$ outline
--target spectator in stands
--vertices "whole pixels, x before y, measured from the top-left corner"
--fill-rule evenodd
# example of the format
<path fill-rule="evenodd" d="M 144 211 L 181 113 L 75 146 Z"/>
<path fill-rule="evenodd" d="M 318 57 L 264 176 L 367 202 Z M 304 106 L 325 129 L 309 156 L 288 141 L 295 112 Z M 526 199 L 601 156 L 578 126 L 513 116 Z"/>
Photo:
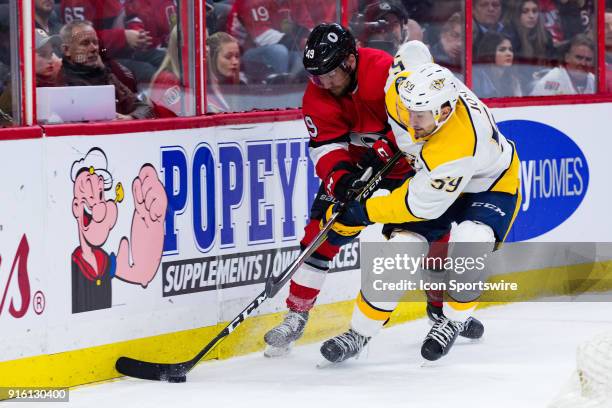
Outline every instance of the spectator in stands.
<path fill-rule="evenodd" d="M 36 83 L 36 87 L 47 87 L 56 86 L 59 73 L 62 65 L 62 60 L 54 53 L 54 47 L 58 47 L 61 43 L 60 37 L 56 35 L 49 36 L 46 31 L 38 27 L 35 31 L 35 44 L 36 48 L 35 61 Z"/>
<path fill-rule="evenodd" d="M 538 0 L 517 0 L 510 8 L 508 14 L 509 24 L 515 34 L 513 44 L 515 59 L 515 67 L 518 68 L 517 72 L 525 94 L 529 94 L 536 79 L 542 72 L 552 65 L 555 57 L 556 51 L 553 45 L 552 35 L 546 29 L 540 12 Z"/>
<path fill-rule="evenodd" d="M 35 31 L 35 61 L 36 87 L 43 87 L 56 86 L 59 72 L 61 68 L 61 61 L 54 52 L 54 47 L 58 46 L 61 41 L 57 35 L 49 36 L 45 30 L 38 28 Z M 6 86 L 0 96 L 0 126 L 8 126 L 12 125 L 12 86 Z"/>
<path fill-rule="evenodd" d="M 463 37 L 464 25 L 464 19 L 460 13 L 456 12 L 445 22 L 441 29 L 439 41 L 431 47 L 431 53 L 435 62 L 446 67 L 461 79 L 463 76 L 463 53 L 464 41 Z"/>
<path fill-rule="evenodd" d="M 126 15 L 122 0 L 62 0 L 60 9 L 65 24 L 77 20 L 86 20 L 91 21 L 98 34 L 100 40 L 100 44 L 108 51 L 108 55 L 113 57 L 126 52 L 126 50 L 135 50 L 144 49 L 151 45 L 152 39 L 148 33 L 141 29 L 125 29 L 122 20 L 129 22 L 135 20 L 135 15 Z"/>
<path fill-rule="evenodd" d="M 573 38 L 578 34 L 589 34 L 593 29 L 593 25 L 595 18 L 595 0 L 558 0 L 558 7 L 564 38 L 567 41 Z"/>
<path fill-rule="evenodd" d="M 522 96 L 521 85 L 513 70 L 513 62 L 514 56 L 512 44 L 509 38 L 503 34 L 494 32 L 484 33 L 479 43 L 477 51 L 474 56 L 473 77 L 473 90 L 481 98 L 499 97 L 518 96 Z"/>
<path fill-rule="evenodd" d="M 184 116 L 186 111 L 185 103 L 186 99 L 185 88 L 181 80 L 180 60 L 179 51 L 177 27 L 174 27 L 171 32 L 166 55 L 159 69 L 152 79 L 151 86 L 151 98 L 157 117 L 163 118 L 168 117 Z"/>
<path fill-rule="evenodd" d="M 237 39 L 244 52 L 243 61 L 250 77 L 258 77 L 265 78 L 268 74 L 297 73 L 303 71 L 302 62 L 302 50 L 309 32 L 308 28 L 292 23 L 291 9 L 282 8 L 276 0 L 235 0 L 227 22 L 227 32 Z M 288 31 L 283 30 L 285 26 L 291 27 Z"/>
<path fill-rule="evenodd" d="M 565 46 L 566 50 L 563 54 L 563 63 L 546 74 L 536 83 L 531 95 L 548 95 L 571 94 L 587 94 L 595 92 L 595 77 L 592 72 L 593 68 L 595 52 L 595 46 L 592 40 L 586 34 L 579 34 L 573 38 L 569 44 Z"/>
<path fill-rule="evenodd" d="M 336 2 L 327 0 L 284 0 L 286 11 L 289 19 L 285 23 L 293 24 L 306 29 L 310 31 L 317 25 L 321 23 L 332 23 L 337 21 L 336 14 Z M 349 17 L 356 12 L 356 5 L 349 4 L 356 0 L 349 0 L 346 12 Z M 282 31 L 288 32 L 287 28 Z M 351 10 L 355 7 L 355 11 Z"/>
<path fill-rule="evenodd" d="M 462 0 L 436 0 L 435 2 L 427 0 L 403 0 L 404 5 L 408 12 L 409 18 L 417 21 L 423 29 L 424 35 L 422 41 L 431 46 L 439 41 L 442 28 L 454 13 L 459 13 L 464 17 L 463 4 L 466 2 Z M 410 35 L 409 40 L 417 39 Z M 465 21 L 462 23 L 465 25 Z"/>
<path fill-rule="evenodd" d="M 559 47 L 562 43 L 564 39 L 563 31 L 561 27 L 561 21 L 557 4 L 559 0 L 540 0 L 539 3 L 540 7 L 540 11 L 544 25 L 547 30 L 552 36 L 553 44 L 555 48 Z"/>
<path fill-rule="evenodd" d="M 92 22 L 100 40 L 100 47 L 104 54 L 112 58 L 120 58 L 120 62 L 132 71 L 136 77 L 137 81 L 147 83 L 159 67 L 147 61 L 138 60 L 133 58 L 135 52 L 146 50 L 151 47 L 153 39 L 150 34 L 141 25 L 142 23 L 135 14 L 127 14 L 123 4 L 125 0 L 62 0 L 60 9 L 65 23 L 69 23 L 76 20 L 87 20 Z M 125 28 L 125 24 L 130 24 L 131 28 Z M 160 57 L 157 63 L 162 62 Z"/>
<path fill-rule="evenodd" d="M 76 20 L 65 25 L 60 32 L 62 43 L 62 50 L 64 55 L 58 79 L 58 85 L 64 86 L 114 85 L 115 89 L 117 116 L 117 120 L 145 119 L 153 117 L 153 110 L 147 103 L 140 101 L 132 91 L 122 82 L 118 78 L 109 65 L 103 63 L 100 53 L 98 37 L 92 23 L 86 20 Z"/>
<path fill-rule="evenodd" d="M 61 28 L 61 23 L 54 11 L 54 0 L 34 0 L 34 17 L 35 27 L 42 29 L 51 35 L 53 34 L 57 34 Z"/>
<path fill-rule="evenodd" d="M 555 51 L 553 46 L 552 35 L 546 29 L 540 12 L 538 0 L 519 0 L 509 12 L 509 16 L 510 24 L 515 33 L 515 40 L 513 44 L 515 55 L 517 62 L 534 65 L 546 65 L 552 58 Z"/>
<path fill-rule="evenodd" d="M 177 14 L 176 5 L 174 0 L 125 0 L 125 12 L 127 16 L 131 16 L 131 20 L 125 22 L 126 28 L 140 31 L 143 30 L 151 36 L 151 42 L 149 48 L 167 48 L 172 26 L 173 28 L 177 23 Z"/>
<path fill-rule="evenodd" d="M 380 49 L 394 56 L 401 43 L 402 45 L 407 37 L 407 27 L 408 17 L 403 5 L 395 0 L 385 0 L 379 1 L 377 0 L 367 5 L 364 11 L 362 21 L 358 18 L 354 25 L 356 29 L 359 40 L 362 46 Z"/>
<path fill-rule="evenodd" d="M 502 22 L 502 5 L 501 0 L 474 0 L 473 3 L 473 46 L 474 52 L 478 47 L 478 43 L 484 34 L 488 32 L 496 32 L 505 34 L 512 39 L 512 35 Z"/>
<path fill-rule="evenodd" d="M 401 0 L 403 6 L 407 13 L 410 18 L 414 19 L 421 24 L 425 24 L 428 22 L 432 21 L 432 14 L 436 11 L 436 7 L 439 7 L 440 0 L 436 1 L 432 0 Z"/>
<path fill-rule="evenodd" d="M 141 62 L 147 62 L 154 67 L 159 67 L 166 56 L 165 48 L 167 47 L 171 28 L 177 24 L 177 14 L 176 5 L 174 0 L 126 0 L 124 4 L 125 6 L 125 14 L 132 18 L 125 22 L 126 29 L 131 29 L 148 34 L 151 38 L 151 43 L 140 49 L 135 49 L 131 59 Z M 149 78 L 142 78 L 142 82 L 146 82 Z"/>
<path fill-rule="evenodd" d="M 240 67 L 240 52 L 238 42 L 235 38 L 224 32 L 218 32 L 207 38 L 208 60 L 208 75 L 207 112 L 225 112 L 233 110 L 224 96 L 224 91 L 234 85 L 245 84 L 244 78 L 241 76 Z"/>

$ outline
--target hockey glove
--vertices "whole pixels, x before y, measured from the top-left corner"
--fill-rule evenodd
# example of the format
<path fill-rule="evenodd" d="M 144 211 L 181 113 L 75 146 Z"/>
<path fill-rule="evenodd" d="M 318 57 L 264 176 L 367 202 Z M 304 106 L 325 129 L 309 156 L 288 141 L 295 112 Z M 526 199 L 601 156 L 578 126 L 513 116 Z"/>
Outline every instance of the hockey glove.
<path fill-rule="evenodd" d="M 386 138 L 381 138 L 375 141 L 371 148 L 366 151 L 358 163 L 358 168 L 365 169 L 371 166 L 374 173 L 378 172 L 393 156 L 397 150 Z"/>
<path fill-rule="evenodd" d="M 366 182 L 359 179 L 361 175 L 352 173 L 345 169 L 340 169 L 330 173 L 325 182 L 325 189 L 327 193 L 342 202 L 346 202 L 350 200 L 365 186 Z"/>
<path fill-rule="evenodd" d="M 328 234 L 327 239 L 330 244 L 340 246 L 344 245 L 350 242 L 367 226 L 373 224 L 369 219 L 364 205 L 357 201 L 349 201 L 345 206 L 343 210 L 337 218 L 332 228 Z M 322 224 L 328 220 L 334 212 L 339 211 L 339 205 L 337 204 L 328 208 L 324 218 Z"/>

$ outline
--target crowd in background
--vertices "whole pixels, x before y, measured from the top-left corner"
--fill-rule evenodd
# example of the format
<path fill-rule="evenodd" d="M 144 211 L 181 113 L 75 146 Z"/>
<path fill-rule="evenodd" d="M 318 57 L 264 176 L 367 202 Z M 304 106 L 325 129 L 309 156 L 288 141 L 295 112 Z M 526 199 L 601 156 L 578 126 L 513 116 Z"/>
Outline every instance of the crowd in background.
<path fill-rule="evenodd" d="M 34 0 L 34 9 L 37 87 L 114 84 L 117 103 L 117 120 L 193 115 L 193 95 L 186 84 L 184 58 L 186 35 L 178 24 L 176 0 Z M 595 71 L 596 53 L 595 0 L 473 0 L 473 88 L 480 97 L 495 97 L 594 93 L 596 89 Z M 307 78 L 301 64 L 303 48 L 309 33 L 319 22 L 337 22 L 337 6 L 334 0 L 206 0 L 207 108 L 209 112 L 237 111 L 258 108 L 299 106 Z M 421 40 L 428 45 L 436 62 L 447 67 L 463 80 L 465 72 L 465 20 L 464 0 L 349 0 L 349 27 L 358 40 L 358 45 L 377 48 L 393 54 L 405 40 Z M 10 36 L 7 0 L 0 0 L 0 77 L 5 78 L 0 87 L 0 123 L 8 124 L 11 116 Z M 606 69 L 612 70 L 612 0 L 608 0 L 606 12 Z M 608 89 L 612 91 L 612 74 L 607 77 Z"/>

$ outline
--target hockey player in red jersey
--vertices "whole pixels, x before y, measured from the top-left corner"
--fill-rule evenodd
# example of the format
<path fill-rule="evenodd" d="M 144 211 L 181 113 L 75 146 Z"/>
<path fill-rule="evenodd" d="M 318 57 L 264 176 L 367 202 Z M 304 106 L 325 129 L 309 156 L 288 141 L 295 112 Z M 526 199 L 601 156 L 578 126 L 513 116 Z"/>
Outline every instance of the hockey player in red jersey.
<path fill-rule="evenodd" d="M 385 158 L 378 158 L 374 152 L 382 149 L 390 158 L 397 147 L 387 121 L 384 86 L 394 58 L 380 50 L 361 48 L 357 50 L 353 34 L 338 24 L 320 24 L 311 32 L 304 53 L 303 64 L 311 79 L 303 98 L 303 112 L 305 124 L 310 137 L 310 155 L 322 184 L 311 208 L 310 219 L 301 242 L 302 249 L 311 242 L 319 231 L 321 220 L 327 208 L 337 201 L 347 201 L 364 183 L 359 180 L 364 167 L 374 163 L 381 167 Z M 325 241 L 296 273 L 291 281 L 289 295 L 286 301 L 289 311 L 281 324 L 267 332 L 264 339 L 268 346 L 265 354 L 269 356 L 282 355 L 288 351 L 292 343 L 302 335 L 309 314 L 323 285 L 330 262 L 339 251 L 339 247 Z M 381 188 L 392 190 L 413 171 L 405 160 L 401 160 L 381 184 Z M 423 45 L 423 63 L 432 58 Z M 369 149 L 373 144 L 377 149 Z"/>

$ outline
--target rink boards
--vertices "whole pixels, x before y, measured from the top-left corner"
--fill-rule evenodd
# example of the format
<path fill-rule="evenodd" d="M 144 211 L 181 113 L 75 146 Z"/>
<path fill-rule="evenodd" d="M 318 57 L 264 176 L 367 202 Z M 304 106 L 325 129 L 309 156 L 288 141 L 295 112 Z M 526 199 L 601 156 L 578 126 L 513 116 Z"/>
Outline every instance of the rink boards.
<path fill-rule="evenodd" d="M 174 361 L 190 357 L 262 290 L 267 275 L 282 271 L 299 253 L 299 239 L 308 217 L 308 208 L 319 184 L 308 156 L 308 133 L 301 121 L 282 122 L 130 134 L 85 136 L 80 135 L 0 142 L 0 164 L 2 171 L 0 210 L 0 326 L 3 346 L 0 350 L 0 385 L 40 385 L 69 386 L 117 377 L 113 362 L 122 354 L 157 361 Z M 504 135 L 515 141 L 522 163 L 523 203 L 509 240 L 543 242 L 612 242 L 612 219 L 609 215 L 609 153 L 612 143 L 607 134 L 612 103 L 496 109 L 494 113 Z M 99 259 L 112 259 L 119 251 L 123 236 L 129 243 L 155 241 L 155 234 L 134 228 L 135 200 L 132 185 L 146 164 L 154 168 L 169 205 L 159 221 L 163 224 L 163 247 L 158 255 L 162 261 L 147 286 L 115 277 L 102 298 L 83 302 L 83 290 L 75 282 L 75 253 L 93 247 Z M 360 281 L 359 242 L 342 248 L 320 297 L 304 342 L 320 339 L 347 326 Z M 287 288 L 263 305 L 256 315 L 211 354 L 210 358 L 225 358 L 261 349 L 263 332 L 279 320 Z M 117 209 L 117 220 L 90 246 L 83 223 L 91 223 L 90 215 L 76 211 L 84 187 L 74 180 L 79 167 L 91 168 L 107 182 L 102 197 L 86 193 L 88 203 L 113 201 Z M 538 270 L 526 272 L 519 267 L 501 272 L 521 278 L 527 285 L 554 273 L 561 264 L 544 262 Z M 394 317 L 395 323 L 423 316 L 422 304 L 406 302 Z M 378 228 L 369 228 L 361 240 L 379 240 Z M 94 211 L 93 220 L 103 216 Z"/>

